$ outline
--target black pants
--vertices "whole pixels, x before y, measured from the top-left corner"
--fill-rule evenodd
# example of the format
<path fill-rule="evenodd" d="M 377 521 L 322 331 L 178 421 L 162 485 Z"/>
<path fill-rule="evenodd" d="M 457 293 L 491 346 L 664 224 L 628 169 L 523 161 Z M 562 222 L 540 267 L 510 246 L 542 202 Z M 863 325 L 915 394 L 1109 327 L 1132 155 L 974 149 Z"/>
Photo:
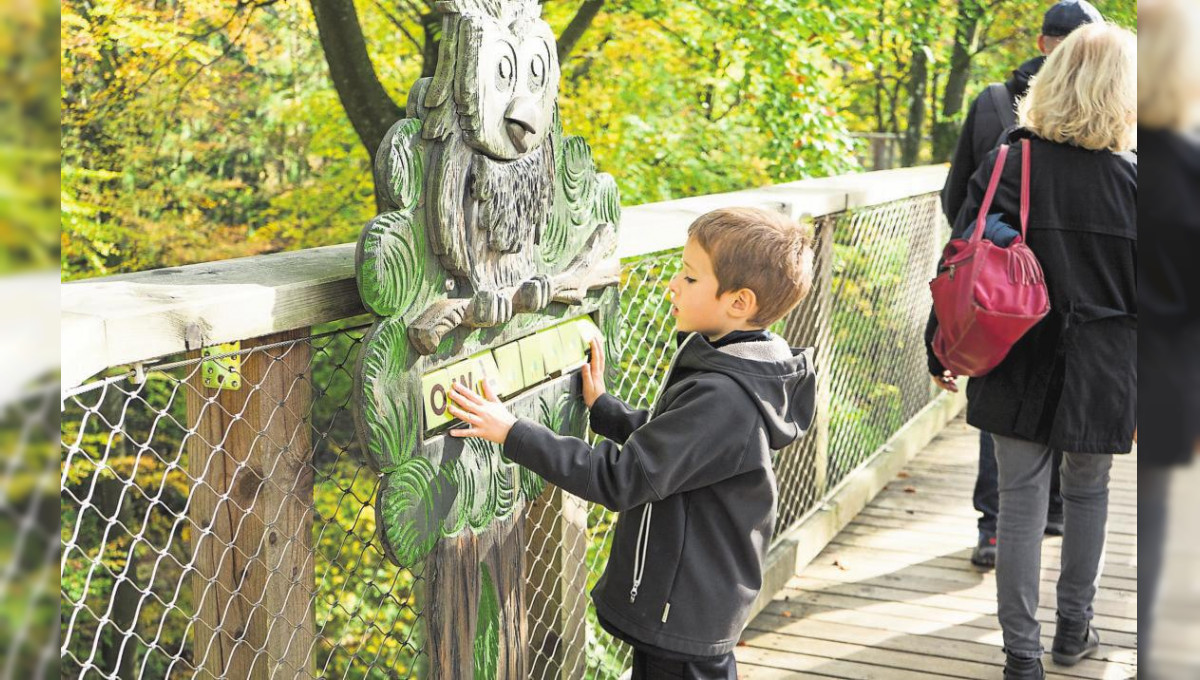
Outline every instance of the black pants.
<path fill-rule="evenodd" d="M 700 661 L 679 661 L 653 656 L 634 648 L 631 680 L 737 680 L 736 660 L 733 653 Z"/>
<path fill-rule="evenodd" d="M 980 532 L 995 536 L 997 532 L 997 519 L 999 511 L 998 473 L 995 455 L 995 446 L 993 438 L 989 433 L 981 431 L 977 478 L 973 498 L 974 507 L 980 514 L 978 528 Z M 1050 497 L 1048 517 L 1061 520 L 1063 513 L 1063 503 L 1060 491 L 1060 480 L 1061 452 L 1056 451 L 1054 455 L 1050 491 Z"/>

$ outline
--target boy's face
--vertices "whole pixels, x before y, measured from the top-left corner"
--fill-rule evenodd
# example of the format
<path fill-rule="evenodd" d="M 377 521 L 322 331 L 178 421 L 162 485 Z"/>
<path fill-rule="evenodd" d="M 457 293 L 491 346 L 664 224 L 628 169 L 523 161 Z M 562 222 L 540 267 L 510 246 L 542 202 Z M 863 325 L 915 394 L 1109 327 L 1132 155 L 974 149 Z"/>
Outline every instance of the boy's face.
<path fill-rule="evenodd" d="M 713 270 L 712 262 L 707 252 L 697 242 L 689 238 L 683 251 L 683 269 L 671 279 L 668 288 L 672 304 L 671 313 L 675 320 L 677 331 L 702 333 L 712 339 L 718 338 L 743 325 L 744 315 L 737 313 L 736 304 L 737 294 L 733 291 L 727 291 L 718 298 L 717 293 L 719 282 Z"/>

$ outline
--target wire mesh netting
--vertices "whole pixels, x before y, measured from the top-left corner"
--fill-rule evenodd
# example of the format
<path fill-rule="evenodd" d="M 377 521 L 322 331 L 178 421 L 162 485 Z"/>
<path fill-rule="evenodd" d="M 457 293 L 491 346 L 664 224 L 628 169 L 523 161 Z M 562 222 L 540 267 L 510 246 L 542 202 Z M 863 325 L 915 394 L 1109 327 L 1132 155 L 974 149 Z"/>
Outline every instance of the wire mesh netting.
<path fill-rule="evenodd" d="M 204 388 L 200 356 L 176 357 L 143 370 L 121 369 L 71 392 L 61 410 L 61 511 L 60 550 L 60 634 L 58 658 L 42 649 L 48 663 L 60 662 L 62 676 L 124 678 L 231 677 L 422 678 L 428 666 L 421 570 L 398 569 L 387 560 L 376 535 L 375 496 L 381 479 L 367 466 L 355 436 L 351 403 L 354 365 L 367 326 L 359 320 L 242 343 L 240 390 Z M 935 196 L 923 196 L 817 220 L 817 276 L 813 295 L 775 328 L 793 344 L 813 346 L 821 378 L 822 418 L 810 436 L 776 458 L 780 495 L 777 536 L 795 524 L 932 398 L 920 340 L 929 303 L 926 290 L 944 234 Z M 629 650 L 600 629 L 586 597 L 605 565 L 615 514 L 549 489 L 526 509 L 527 624 L 531 678 L 618 677 L 629 664 Z M 621 282 L 620 352 L 608 390 L 641 408 L 650 405 L 669 364 L 675 341 L 665 287 L 680 265 L 677 250 L 626 261 Z M 5 575 L 0 589 L 17 583 Z"/>

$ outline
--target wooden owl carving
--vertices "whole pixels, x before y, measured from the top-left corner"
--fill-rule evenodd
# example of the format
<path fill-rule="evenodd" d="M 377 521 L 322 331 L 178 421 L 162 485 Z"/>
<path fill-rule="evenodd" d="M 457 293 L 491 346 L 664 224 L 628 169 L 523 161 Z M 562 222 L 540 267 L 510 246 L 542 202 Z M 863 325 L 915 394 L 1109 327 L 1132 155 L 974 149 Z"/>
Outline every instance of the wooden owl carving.
<path fill-rule="evenodd" d="M 423 558 L 440 538 L 485 530 L 493 520 L 510 516 L 522 502 L 541 491 L 541 480 L 503 460 L 497 447 L 482 442 L 468 446 L 432 435 L 422 416 L 422 379 L 499 344 L 514 341 L 572 316 L 591 315 L 613 345 L 619 269 L 614 261 L 620 200 L 611 176 L 596 172 L 586 141 L 563 135 L 556 104 L 560 71 L 552 30 L 541 18 L 537 0 L 452 0 L 436 4 L 442 15 L 442 39 L 435 76 L 418 80 L 409 93 L 406 117 L 392 125 L 376 156 L 374 169 L 387 209 L 368 222 L 359 239 L 356 263 L 358 287 L 364 303 L 378 318 L 363 343 L 356 371 L 356 424 L 369 462 L 385 476 L 377 504 L 383 541 L 394 562 L 407 565 Z M 564 429 L 581 428 L 566 382 L 513 403 L 514 410 Z"/>

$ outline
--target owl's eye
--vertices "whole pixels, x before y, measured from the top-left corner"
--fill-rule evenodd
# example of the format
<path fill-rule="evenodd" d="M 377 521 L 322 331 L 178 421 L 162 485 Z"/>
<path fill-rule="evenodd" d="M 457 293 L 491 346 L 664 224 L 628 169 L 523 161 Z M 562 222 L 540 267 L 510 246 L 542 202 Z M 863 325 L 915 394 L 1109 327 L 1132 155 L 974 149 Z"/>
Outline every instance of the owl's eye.
<path fill-rule="evenodd" d="M 499 62 L 497 74 L 497 84 L 500 89 L 509 89 L 515 79 L 515 60 L 509 55 L 503 55 Z"/>
<path fill-rule="evenodd" d="M 543 56 L 539 54 L 534 56 L 530 64 L 531 76 L 531 82 L 533 87 L 542 87 L 545 83 L 547 70 L 545 60 Z"/>

